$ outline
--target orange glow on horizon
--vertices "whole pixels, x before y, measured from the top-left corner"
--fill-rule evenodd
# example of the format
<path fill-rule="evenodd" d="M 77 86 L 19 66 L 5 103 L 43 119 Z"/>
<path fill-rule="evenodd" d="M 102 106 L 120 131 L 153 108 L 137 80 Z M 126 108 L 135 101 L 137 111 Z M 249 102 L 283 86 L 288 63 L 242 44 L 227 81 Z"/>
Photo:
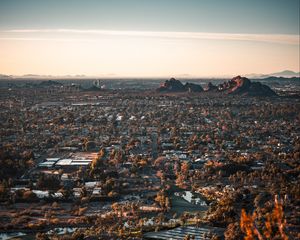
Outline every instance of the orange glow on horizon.
<path fill-rule="evenodd" d="M 70 32 L 66 31 L 58 32 L 23 32 L 19 30 L 19 32 L 10 32 L 0 36 L 0 51 L 4 57 L 0 58 L 0 72 L 4 74 L 19 75 L 27 74 L 56 75 L 70 75 L 81 74 L 90 76 L 145 77 L 184 76 L 190 77 L 231 75 L 253 73 L 268 73 L 286 69 L 299 71 L 299 44 L 295 44 L 296 36 L 272 36 L 258 35 L 200 34 L 172 33 L 166 36 L 166 33 L 124 32 L 111 31 L 106 34 L 102 32 Z"/>

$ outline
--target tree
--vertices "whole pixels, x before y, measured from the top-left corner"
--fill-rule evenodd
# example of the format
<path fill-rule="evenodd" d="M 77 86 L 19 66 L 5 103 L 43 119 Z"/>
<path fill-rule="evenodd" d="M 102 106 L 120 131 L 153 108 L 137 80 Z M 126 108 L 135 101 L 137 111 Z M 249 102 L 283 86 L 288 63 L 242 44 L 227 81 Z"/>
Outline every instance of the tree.
<path fill-rule="evenodd" d="M 157 192 L 157 195 L 154 200 L 158 203 L 163 210 L 169 211 L 170 207 L 171 207 L 171 203 L 169 197 L 167 196 L 165 191 L 164 190 L 160 190 L 162 191 Z"/>
<path fill-rule="evenodd" d="M 238 222 L 234 222 L 236 223 L 230 223 L 227 227 L 226 231 L 224 232 L 225 240 L 242 240 L 243 238 L 243 234 L 241 230 Z"/>
<path fill-rule="evenodd" d="M 179 173 L 176 175 L 176 181 L 175 181 L 177 186 L 181 188 L 186 188 L 185 178 L 183 174 Z"/>
<path fill-rule="evenodd" d="M 158 170 L 156 174 L 156 176 L 160 178 L 161 184 L 162 186 L 165 180 L 165 174 L 162 172 L 164 171 Z"/>
<path fill-rule="evenodd" d="M 66 200 L 69 200 L 73 195 L 73 190 L 69 188 L 63 188 L 58 191 L 60 192 L 63 194 L 63 198 Z"/>
<path fill-rule="evenodd" d="M 0 199 L 5 199 L 9 197 L 9 189 L 5 180 L 3 180 L 0 184 Z"/>
<path fill-rule="evenodd" d="M 60 188 L 60 183 L 59 179 L 55 176 L 48 176 L 42 173 L 37 182 L 37 187 L 41 189 L 47 189 L 56 190 Z"/>
<path fill-rule="evenodd" d="M 38 240 L 50 240 L 49 236 L 45 233 L 38 233 L 35 235 L 35 239 Z"/>
<path fill-rule="evenodd" d="M 256 222 L 259 220 L 255 211 L 251 214 L 247 214 L 243 208 L 242 210 L 240 222 L 240 226 L 245 235 L 245 240 L 260 239 L 258 240 L 277 239 L 288 240 L 288 237 L 286 233 L 286 221 L 284 217 L 283 206 L 282 202 L 275 196 L 274 208 L 271 213 L 266 213 L 266 219 L 264 223 L 264 227 L 258 226 Z"/>
<path fill-rule="evenodd" d="M 37 197 L 35 193 L 29 190 L 24 192 L 23 193 L 23 199 L 26 201 L 32 201 L 37 199 Z"/>
<path fill-rule="evenodd" d="M 82 188 L 81 186 L 80 193 L 80 197 L 82 198 L 87 197 L 87 191 L 84 185 Z"/>
<path fill-rule="evenodd" d="M 189 166 L 188 162 L 183 162 L 181 165 L 181 172 L 185 179 L 188 177 L 189 167 Z"/>

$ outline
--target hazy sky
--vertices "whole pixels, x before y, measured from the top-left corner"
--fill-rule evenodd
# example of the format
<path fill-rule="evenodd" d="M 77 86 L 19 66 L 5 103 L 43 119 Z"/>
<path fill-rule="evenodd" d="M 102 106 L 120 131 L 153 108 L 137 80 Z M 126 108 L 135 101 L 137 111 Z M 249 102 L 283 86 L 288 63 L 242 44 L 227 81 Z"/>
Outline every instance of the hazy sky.
<path fill-rule="evenodd" d="M 20 75 L 29 73 L 58 75 L 77 74 L 100 76 L 132 76 L 137 77 L 168 76 L 213 76 L 275 72 L 287 69 L 299 71 L 299 0 L 160 0 L 38 0 L 0 0 L 0 73 Z"/>

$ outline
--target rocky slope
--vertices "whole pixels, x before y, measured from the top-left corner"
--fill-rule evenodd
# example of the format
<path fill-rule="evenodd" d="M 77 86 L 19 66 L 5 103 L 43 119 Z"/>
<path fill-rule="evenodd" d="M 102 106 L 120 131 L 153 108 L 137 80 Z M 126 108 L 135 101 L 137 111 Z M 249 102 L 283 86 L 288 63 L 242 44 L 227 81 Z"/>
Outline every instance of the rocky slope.
<path fill-rule="evenodd" d="M 259 82 L 253 82 L 251 81 L 247 78 L 239 76 L 237 76 L 226 82 L 217 86 L 219 91 L 224 91 L 229 94 L 243 95 L 256 96 L 276 96 L 277 94 L 269 87 Z"/>
<path fill-rule="evenodd" d="M 221 93 L 222 92 L 228 94 L 237 95 L 260 96 L 276 96 L 277 94 L 269 87 L 259 82 L 253 82 L 249 80 L 249 79 L 245 77 L 237 76 L 228 81 L 225 82 L 216 86 L 211 83 L 209 83 L 205 91 L 212 91 Z M 156 91 L 163 92 L 203 92 L 204 90 L 200 85 L 191 83 L 182 84 L 180 81 L 175 79 L 176 78 L 172 78 L 164 82 Z"/>
<path fill-rule="evenodd" d="M 200 85 L 191 83 L 182 84 L 180 81 L 175 79 L 176 78 L 171 78 L 170 80 L 166 80 L 157 90 L 157 91 L 162 92 L 202 92 L 203 90 L 203 89 Z"/>

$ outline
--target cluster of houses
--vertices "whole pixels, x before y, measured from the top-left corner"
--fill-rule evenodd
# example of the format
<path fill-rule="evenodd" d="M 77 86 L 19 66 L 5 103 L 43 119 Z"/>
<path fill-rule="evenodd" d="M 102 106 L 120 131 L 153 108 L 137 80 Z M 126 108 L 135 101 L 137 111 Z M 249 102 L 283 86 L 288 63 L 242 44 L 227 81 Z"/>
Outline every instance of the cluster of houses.
<path fill-rule="evenodd" d="M 293 151 L 293 143 L 299 133 L 299 127 L 278 113 L 280 117 L 270 119 L 268 112 L 289 108 L 289 101 L 272 99 L 272 104 L 268 99 L 246 98 L 237 99 L 228 96 L 221 99 L 186 95 L 180 96 L 172 95 L 127 93 L 123 91 L 78 92 L 72 93 L 31 94 L 27 90 L 16 94 L 12 92 L 1 95 L 0 101 L 1 115 L 0 119 L 1 125 L 1 147 L 13 146 L 15 151 L 32 150 L 34 157 L 34 166 L 26 171 L 10 191 L 15 191 L 21 188 L 27 190 L 32 189 L 39 199 L 51 196 L 55 199 L 66 198 L 66 189 L 69 189 L 74 198 L 90 197 L 98 200 L 105 196 L 105 200 L 125 200 L 134 195 L 135 201 L 142 202 L 147 207 L 152 207 L 154 197 L 161 187 L 161 180 L 156 171 L 161 170 L 171 179 L 175 179 L 182 163 L 188 163 L 190 175 L 207 165 L 222 166 L 231 161 L 242 161 L 253 160 L 251 164 L 252 170 L 261 170 L 264 166 L 263 156 L 267 152 L 275 152 L 279 155 L 288 154 Z M 54 176 L 64 191 L 49 191 L 45 189 L 38 189 L 38 182 L 41 175 Z M 221 195 L 227 192 L 230 187 L 222 189 L 215 188 L 208 183 L 202 188 L 203 192 L 213 191 Z M 169 236 L 170 232 L 164 232 L 163 236 Z M 256 154 L 261 154 L 262 158 L 257 158 Z M 262 109 L 266 111 L 265 116 Z"/>

